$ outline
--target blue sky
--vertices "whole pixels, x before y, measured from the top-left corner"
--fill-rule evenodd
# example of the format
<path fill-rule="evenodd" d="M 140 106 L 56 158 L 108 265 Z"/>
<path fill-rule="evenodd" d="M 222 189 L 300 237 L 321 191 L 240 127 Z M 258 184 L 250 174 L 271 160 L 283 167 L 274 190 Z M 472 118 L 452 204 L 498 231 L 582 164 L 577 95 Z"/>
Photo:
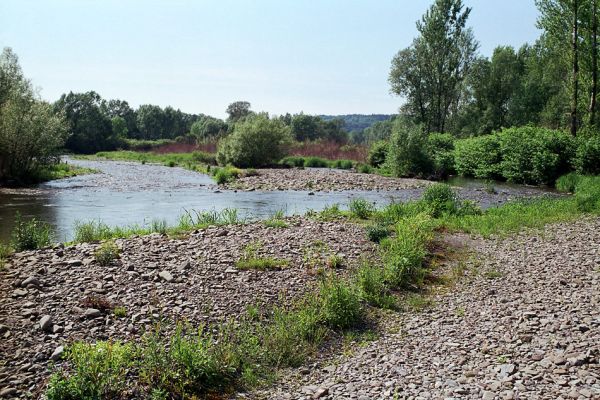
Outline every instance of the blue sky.
<path fill-rule="evenodd" d="M 144 104 L 170 105 L 191 113 L 202 113 L 223 117 L 228 104 L 237 100 L 251 101 L 253 110 L 275 114 L 304 112 L 310 114 L 395 113 L 403 99 L 390 95 L 387 80 L 391 59 L 397 51 L 409 45 L 416 34 L 415 23 L 431 4 L 431 0 L 165 0 L 51 0 L 0 0 L 0 47 L 10 46 L 18 55 L 25 73 L 41 91 L 42 98 L 54 101 L 64 92 L 95 90 L 105 98 L 125 99 L 133 106 Z M 540 32 L 535 27 L 537 12 L 533 0 L 465 0 L 465 4 L 473 8 L 469 23 L 480 43 L 480 53 L 489 56 L 496 45 L 519 45 L 536 40 Z"/>

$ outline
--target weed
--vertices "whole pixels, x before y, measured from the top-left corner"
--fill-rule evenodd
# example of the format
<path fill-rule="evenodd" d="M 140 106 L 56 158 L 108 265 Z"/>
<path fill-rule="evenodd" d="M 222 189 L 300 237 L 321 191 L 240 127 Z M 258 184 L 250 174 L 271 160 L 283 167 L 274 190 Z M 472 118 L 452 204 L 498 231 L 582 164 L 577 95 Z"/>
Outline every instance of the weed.
<path fill-rule="evenodd" d="M 127 388 L 127 381 L 126 376 L 134 361 L 135 353 L 132 345 L 115 342 L 102 342 L 94 344 L 74 343 L 66 350 L 66 357 L 72 370 L 68 373 L 64 372 L 58 372 L 52 375 L 49 382 L 46 396 L 48 400 L 81 399 L 121 398 Z"/>
<path fill-rule="evenodd" d="M 465 316 L 465 311 L 466 311 L 464 307 L 457 307 L 455 311 L 456 316 L 461 317 L 461 318 Z"/>
<path fill-rule="evenodd" d="M 285 268 L 288 264 L 288 260 L 271 257 L 260 257 L 258 253 L 262 247 L 262 243 L 258 242 L 251 242 L 245 246 L 242 257 L 235 263 L 236 268 L 243 270 L 262 270 L 260 271 L 279 269 Z"/>
<path fill-rule="evenodd" d="M 429 207 L 432 217 L 436 218 L 444 214 L 455 214 L 459 208 L 459 201 L 456 194 L 448 184 L 437 183 L 427 187 L 423 193 L 422 197 L 422 201 Z"/>
<path fill-rule="evenodd" d="M 500 278 L 503 276 L 503 273 L 499 271 L 496 269 L 492 269 L 485 272 L 484 275 L 487 279 L 492 280 Z"/>
<path fill-rule="evenodd" d="M 352 215 L 360 219 L 367 219 L 371 216 L 374 211 L 373 205 L 366 200 L 358 198 L 360 199 L 352 199 L 349 205 L 349 210 Z"/>
<path fill-rule="evenodd" d="M 345 266 L 345 262 L 344 257 L 338 254 L 332 254 L 327 258 L 326 263 L 327 267 L 331 268 L 332 269 L 336 269 L 341 268 Z"/>
<path fill-rule="evenodd" d="M 387 226 L 383 224 L 379 223 L 380 224 L 373 224 L 368 226 L 366 230 L 368 239 L 375 243 L 380 243 L 384 239 L 389 236 L 389 230 Z"/>
<path fill-rule="evenodd" d="M 434 304 L 433 300 L 425 295 L 413 293 L 407 296 L 405 300 L 405 303 L 409 310 L 414 312 L 418 312 L 422 311 L 427 308 L 432 307 Z"/>
<path fill-rule="evenodd" d="M 167 234 L 168 230 L 168 228 L 166 220 L 162 219 L 163 220 L 153 219 L 151 222 L 150 226 L 150 230 L 153 232 L 163 234 Z"/>
<path fill-rule="evenodd" d="M 318 213 L 317 218 L 320 220 L 326 221 L 330 221 L 335 220 L 340 218 L 344 215 L 343 214 L 338 204 L 333 204 L 333 205 L 325 207 L 322 211 Z"/>
<path fill-rule="evenodd" d="M 359 292 L 356 287 L 331 274 L 322 281 L 319 292 L 319 303 L 321 310 L 323 321 L 331 328 L 345 329 L 356 325 L 363 319 L 363 309 L 360 300 Z"/>
<path fill-rule="evenodd" d="M 15 251 L 33 250 L 42 248 L 50 245 L 51 241 L 52 233 L 49 225 L 34 218 L 24 221 L 19 213 L 17 213 L 15 219 L 15 227 L 12 233 L 12 246 Z"/>
<path fill-rule="evenodd" d="M 363 262 L 357 271 L 356 276 L 356 283 L 360 291 L 362 299 L 372 306 L 387 309 L 392 309 L 396 307 L 396 301 L 395 297 L 391 295 L 390 289 L 386 281 L 386 275 L 384 270 L 367 262 Z"/>
<path fill-rule="evenodd" d="M 123 318 L 127 316 L 127 310 L 125 307 L 121 306 L 116 306 L 115 308 L 114 306 L 113 312 L 114 316 L 118 318 Z"/>
<path fill-rule="evenodd" d="M 111 241 L 109 241 L 102 244 L 94 253 L 95 259 L 98 264 L 102 266 L 106 266 L 110 265 L 113 261 L 119 257 L 119 250 L 115 243 Z"/>

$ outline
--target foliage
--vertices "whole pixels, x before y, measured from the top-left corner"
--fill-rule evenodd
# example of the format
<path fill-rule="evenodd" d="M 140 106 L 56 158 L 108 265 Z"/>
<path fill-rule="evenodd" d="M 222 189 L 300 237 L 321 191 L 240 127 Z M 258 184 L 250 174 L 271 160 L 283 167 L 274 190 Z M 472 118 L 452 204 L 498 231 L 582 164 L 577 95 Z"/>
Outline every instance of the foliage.
<path fill-rule="evenodd" d="M 276 164 L 285 154 L 285 148 L 290 140 L 290 135 L 289 128 L 284 125 L 280 120 L 274 119 L 270 119 L 264 115 L 257 115 L 236 124 L 233 133 L 219 142 L 217 157 L 219 164 L 224 165 L 231 164 L 241 168 L 254 167 L 261 167 Z"/>
<path fill-rule="evenodd" d="M 304 167 L 311 168 L 326 168 L 330 165 L 329 164 L 328 160 L 322 159 L 324 158 L 314 157 L 306 157 L 304 161 Z"/>
<path fill-rule="evenodd" d="M 47 168 L 58 161 L 57 154 L 58 149 L 63 146 L 67 137 L 67 131 L 63 116 L 59 114 L 55 115 L 49 105 L 38 98 L 31 84 L 23 75 L 17 57 L 10 48 L 5 48 L 0 55 L 0 182 L 6 180 L 15 180 L 19 182 L 27 182 L 39 169 Z"/>
<path fill-rule="evenodd" d="M 471 65 L 478 45 L 473 36 L 472 30 L 465 26 L 471 10 L 463 7 L 462 0 L 436 0 L 417 24 L 419 35 L 408 48 L 402 50 L 394 57 L 389 78 L 392 92 L 407 99 L 402 111 L 422 125 L 425 132 L 438 132 L 445 133 L 448 129 L 448 121 L 461 95 L 462 84 Z"/>
<path fill-rule="evenodd" d="M 449 134 L 432 133 L 428 135 L 426 147 L 427 146 L 428 157 L 430 158 L 434 175 L 439 178 L 446 178 L 450 175 L 455 173 L 454 160 L 454 138 Z"/>
<path fill-rule="evenodd" d="M 355 287 L 332 274 L 322 280 L 319 292 L 319 302 L 323 320 L 327 325 L 333 328 L 344 329 L 354 326 L 362 319 L 363 311 L 359 294 Z"/>
<path fill-rule="evenodd" d="M 352 199 L 349 204 L 349 210 L 352 215 L 360 219 L 368 219 L 374 211 L 373 204 L 364 199 L 359 198 L 355 199 Z"/>
<path fill-rule="evenodd" d="M 562 176 L 558 178 L 555 184 L 556 189 L 562 192 L 570 193 L 574 193 L 579 182 L 582 176 L 574 172 L 567 174 Z"/>
<path fill-rule="evenodd" d="M 457 172 L 462 175 L 488 179 L 495 179 L 502 178 L 512 182 L 536 184 L 552 184 L 561 175 L 569 171 L 574 149 L 574 140 L 564 132 L 527 126 L 518 128 L 509 128 L 493 134 L 475 138 L 459 140 L 456 144 L 455 161 Z"/>
<path fill-rule="evenodd" d="M 600 134 L 597 134 L 588 138 L 581 138 L 579 142 L 573 162 L 576 171 L 581 174 L 600 175 Z"/>
<path fill-rule="evenodd" d="M 391 170 L 392 174 L 399 177 L 412 176 L 424 176 L 429 175 L 432 171 L 432 163 L 427 151 L 427 133 L 419 126 L 414 125 L 400 119 L 396 119 L 393 126 L 392 135 L 390 146 L 387 156 L 387 164 Z"/>
<path fill-rule="evenodd" d="M 430 210 L 430 213 L 432 217 L 436 218 L 444 214 L 455 214 L 459 208 L 459 201 L 456 194 L 449 185 L 441 183 L 437 183 L 427 187 L 423 193 L 422 200 Z"/>
<path fill-rule="evenodd" d="M 273 258 L 275 257 L 262 257 L 258 254 L 262 246 L 260 242 L 252 242 L 245 246 L 242 257 L 235 263 L 236 268 L 243 270 L 260 270 L 262 271 L 267 270 L 280 269 L 286 267 L 288 264 L 288 260 Z"/>
<path fill-rule="evenodd" d="M 52 233 L 50 227 L 47 223 L 40 221 L 35 218 L 32 218 L 24 221 L 18 212 L 15 218 L 15 226 L 12 233 L 12 246 L 15 251 L 33 250 L 42 248 L 50 245 L 51 243 Z"/>
<path fill-rule="evenodd" d="M 110 265 L 113 261 L 119 257 L 119 250 L 115 243 L 111 241 L 107 241 L 98 248 L 94 254 L 96 262 L 102 266 L 106 266 Z"/>
<path fill-rule="evenodd" d="M 212 139 L 226 134 L 228 129 L 228 125 L 223 121 L 219 119 L 211 117 L 206 116 L 200 118 L 191 125 L 190 131 L 191 135 L 195 136 L 198 141 L 204 141 Z"/>
<path fill-rule="evenodd" d="M 389 143 L 385 141 L 381 140 L 373 143 L 370 147 L 367 161 L 370 166 L 377 168 L 381 166 L 385 163 L 386 159 L 389 149 Z"/>
<path fill-rule="evenodd" d="M 373 306 L 388 309 L 393 309 L 396 305 L 396 299 L 391 293 L 391 288 L 389 287 L 384 269 L 366 262 L 359 267 L 356 276 L 356 284 L 360 289 L 361 298 L 369 304 Z"/>
<path fill-rule="evenodd" d="M 226 111 L 228 115 L 228 123 L 234 123 L 238 122 L 251 115 L 252 115 L 251 106 L 250 102 L 244 101 L 236 101 L 236 102 L 229 104 Z"/>
<path fill-rule="evenodd" d="M 57 372 L 51 377 L 46 394 L 48 400 L 74 400 L 78 399 L 89 400 L 99 400 L 107 398 L 119 398 L 127 386 L 126 376 L 134 360 L 134 349 L 132 345 L 115 342 L 97 342 L 96 344 L 74 343 L 69 347 L 66 357 L 72 369 L 69 373 L 63 372 Z"/>
<path fill-rule="evenodd" d="M 389 236 L 389 229 L 387 225 L 380 223 L 376 223 L 378 224 L 373 224 L 368 226 L 366 230 L 368 239 L 373 242 L 378 244 L 382 240 Z"/>

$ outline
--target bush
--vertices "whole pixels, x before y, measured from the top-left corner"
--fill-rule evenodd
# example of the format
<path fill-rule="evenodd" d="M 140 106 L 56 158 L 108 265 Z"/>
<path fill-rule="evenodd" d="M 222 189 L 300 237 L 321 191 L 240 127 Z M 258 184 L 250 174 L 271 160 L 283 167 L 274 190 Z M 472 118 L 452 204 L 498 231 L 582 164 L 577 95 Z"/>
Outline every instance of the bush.
<path fill-rule="evenodd" d="M 335 160 L 331 165 L 333 168 L 340 169 L 348 170 L 353 168 L 354 164 L 354 162 L 350 160 Z"/>
<path fill-rule="evenodd" d="M 345 329 L 356 325 L 361 320 L 363 313 L 359 295 L 355 287 L 345 282 L 340 278 L 332 274 L 321 282 L 319 294 L 319 304 L 323 320 L 331 328 Z"/>
<path fill-rule="evenodd" d="M 381 166 L 385 163 L 386 159 L 389 149 L 389 143 L 386 141 L 377 141 L 372 144 L 369 150 L 367 161 L 370 166 L 377 168 Z"/>
<path fill-rule="evenodd" d="M 578 174 L 574 172 L 564 175 L 557 179 L 555 185 L 556 189 L 562 192 L 575 193 L 576 187 L 582 177 Z"/>
<path fill-rule="evenodd" d="M 454 138 L 449 134 L 431 133 L 428 138 L 427 143 L 427 148 L 429 156 L 433 165 L 433 173 L 438 178 L 445 178 L 455 173 L 454 160 Z"/>
<path fill-rule="evenodd" d="M 529 126 L 505 129 L 494 134 L 468 139 L 456 141 L 455 161 L 456 170 L 461 175 L 487 179 L 504 179 L 511 182 L 533 184 L 553 184 L 558 177 L 568 171 L 574 154 L 573 150 L 574 144 L 573 138 L 564 132 Z"/>
<path fill-rule="evenodd" d="M 501 173 L 500 164 L 501 160 L 500 143 L 497 135 L 486 135 L 473 138 L 458 140 L 455 143 L 455 150 L 454 154 L 456 171 L 459 175 L 484 179 L 497 179 L 501 178 Z"/>
<path fill-rule="evenodd" d="M 46 394 L 48 400 L 66 400 L 89 399 L 98 400 L 108 398 L 121 398 L 127 386 L 126 374 L 133 363 L 134 351 L 132 345 L 108 342 L 99 342 L 95 344 L 73 343 L 66 353 L 66 357 L 71 367 L 71 373 L 60 372 L 53 375 L 50 380 Z"/>
<path fill-rule="evenodd" d="M 412 125 L 405 122 L 400 119 L 396 119 L 393 126 L 390 148 L 387 157 L 387 164 L 390 168 L 393 175 L 399 177 L 410 177 L 414 176 L 421 177 L 428 176 L 432 171 L 432 162 L 427 152 L 427 134 L 420 126 Z"/>
<path fill-rule="evenodd" d="M 228 183 L 234 180 L 234 178 L 228 168 L 217 168 L 213 170 L 213 176 L 217 184 L 221 185 L 222 184 Z"/>
<path fill-rule="evenodd" d="M 235 125 L 233 133 L 219 142 L 217 153 L 217 160 L 220 165 L 226 165 L 230 164 L 235 166 L 244 168 L 253 167 L 262 167 L 275 164 L 285 155 L 285 148 L 291 139 L 290 130 L 280 119 L 269 119 L 267 115 L 259 115 L 247 118 Z"/>
<path fill-rule="evenodd" d="M 368 174 L 373 172 L 372 168 L 369 165 L 365 164 L 359 164 L 356 166 L 357 172 L 361 173 L 365 173 Z"/>
<path fill-rule="evenodd" d="M 368 226 L 366 231 L 368 236 L 369 240 L 375 243 L 379 243 L 383 239 L 389 236 L 389 231 L 387 226 L 383 224 L 375 224 Z"/>
<path fill-rule="evenodd" d="M 311 168 L 325 168 L 329 167 L 329 163 L 328 160 L 321 158 L 312 156 L 310 157 L 306 157 L 304 161 L 304 167 Z"/>
<path fill-rule="evenodd" d="M 573 164 L 578 173 L 583 174 L 600 175 L 600 135 L 596 135 L 588 138 L 584 138 L 580 140 L 576 153 Z"/>
<path fill-rule="evenodd" d="M 42 248 L 50 245 L 52 234 L 50 227 L 46 222 L 38 221 L 35 217 L 25 221 L 22 220 L 21 215 L 17 212 L 15 220 L 15 227 L 12 233 L 12 245 L 16 251 L 33 250 Z"/>
<path fill-rule="evenodd" d="M 359 268 L 356 275 L 356 283 L 360 290 L 362 299 L 372 306 L 388 309 L 393 309 L 396 305 L 396 299 L 391 295 L 389 286 L 386 281 L 386 275 L 383 269 L 364 262 Z"/>
<path fill-rule="evenodd" d="M 460 203 L 456 194 L 449 185 L 441 183 L 437 183 L 427 187 L 423 193 L 422 197 L 422 201 L 427 205 L 430 210 L 432 217 L 436 218 L 446 213 L 449 214 L 454 214 L 458 211 Z"/>
<path fill-rule="evenodd" d="M 358 218 L 363 219 L 368 219 L 372 214 L 374 210 L 373 205 L 364 199 L 352 199 L 349 205 L 349 209 L 352 215 Z"/>
<path fill-rule="evenodd" d="M 96 250 L 95 255 L 95 260 L 102 266 L 107 266 L 111 264 L 113 260 L 117 259 L 119 256 L 119 250 L 113 241 L 109 241 L 104 243 Z"/>
<path fill-rule="evenodd" d="M 281 165 L 285 165 L 291 167 L 295 167 L 299 168 L 300 167 L 304 167 L 305 160 L 304 157 L 298 156 L 288 156 L 283 158 L 280 162 Z"/>
<path fill-rule="evenodd" d="M 600 212 L 600 177 L 594 176 L 581 176 L 578 180 L 575 191 L 575 199 L 578 210 L 585 212 Z"/>

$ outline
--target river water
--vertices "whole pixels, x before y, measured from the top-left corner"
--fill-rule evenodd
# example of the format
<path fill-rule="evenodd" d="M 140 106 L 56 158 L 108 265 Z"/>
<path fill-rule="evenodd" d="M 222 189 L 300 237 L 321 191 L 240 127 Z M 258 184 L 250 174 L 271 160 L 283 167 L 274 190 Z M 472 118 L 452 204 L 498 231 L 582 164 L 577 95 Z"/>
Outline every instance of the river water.
<path fill-rule="evenodd" d="M 332 204 L 347 205 L 352 198 L 363 198 L 381 206 L 396 201 L 405 201 L 420 197 L 423 189 L 412 189 L 393 191 L 360 191 L 316 192 L 312 195 L 305 191 L 220 191 L 209 176 L 181 168 L 116 161 L 92 161 L 68 159 L 70 163 L 99 170 L 100 173 L 53 181 L 25 189 L 0 189 L 0 242 L 9 241 L 17 211 L 24 217 L 35 217 L 48 223 L 54 228 L 56 241 L 66 241 L 72 239 L 73 227 L 76 221 L 98 220 L 112 226 L 137 225 L 147 225 L 153 220 L 166 220 L 169 225 L 176 224 L 179 216 L 187 210 L 204 211 L 237 208 L 240 216 L 247 218 L 265 218 L 282 209 L 287 215 L 303 213 L 309 210 L 320 210 Z M 495 193 L 488 193 L 481 182 L 468 180 L 450 182 L 461 186 L 460 192 L 461 197 L 474 200 L 485 208 L 519 197 L 544 194 L 542 189 L 494 183 Z"/>

